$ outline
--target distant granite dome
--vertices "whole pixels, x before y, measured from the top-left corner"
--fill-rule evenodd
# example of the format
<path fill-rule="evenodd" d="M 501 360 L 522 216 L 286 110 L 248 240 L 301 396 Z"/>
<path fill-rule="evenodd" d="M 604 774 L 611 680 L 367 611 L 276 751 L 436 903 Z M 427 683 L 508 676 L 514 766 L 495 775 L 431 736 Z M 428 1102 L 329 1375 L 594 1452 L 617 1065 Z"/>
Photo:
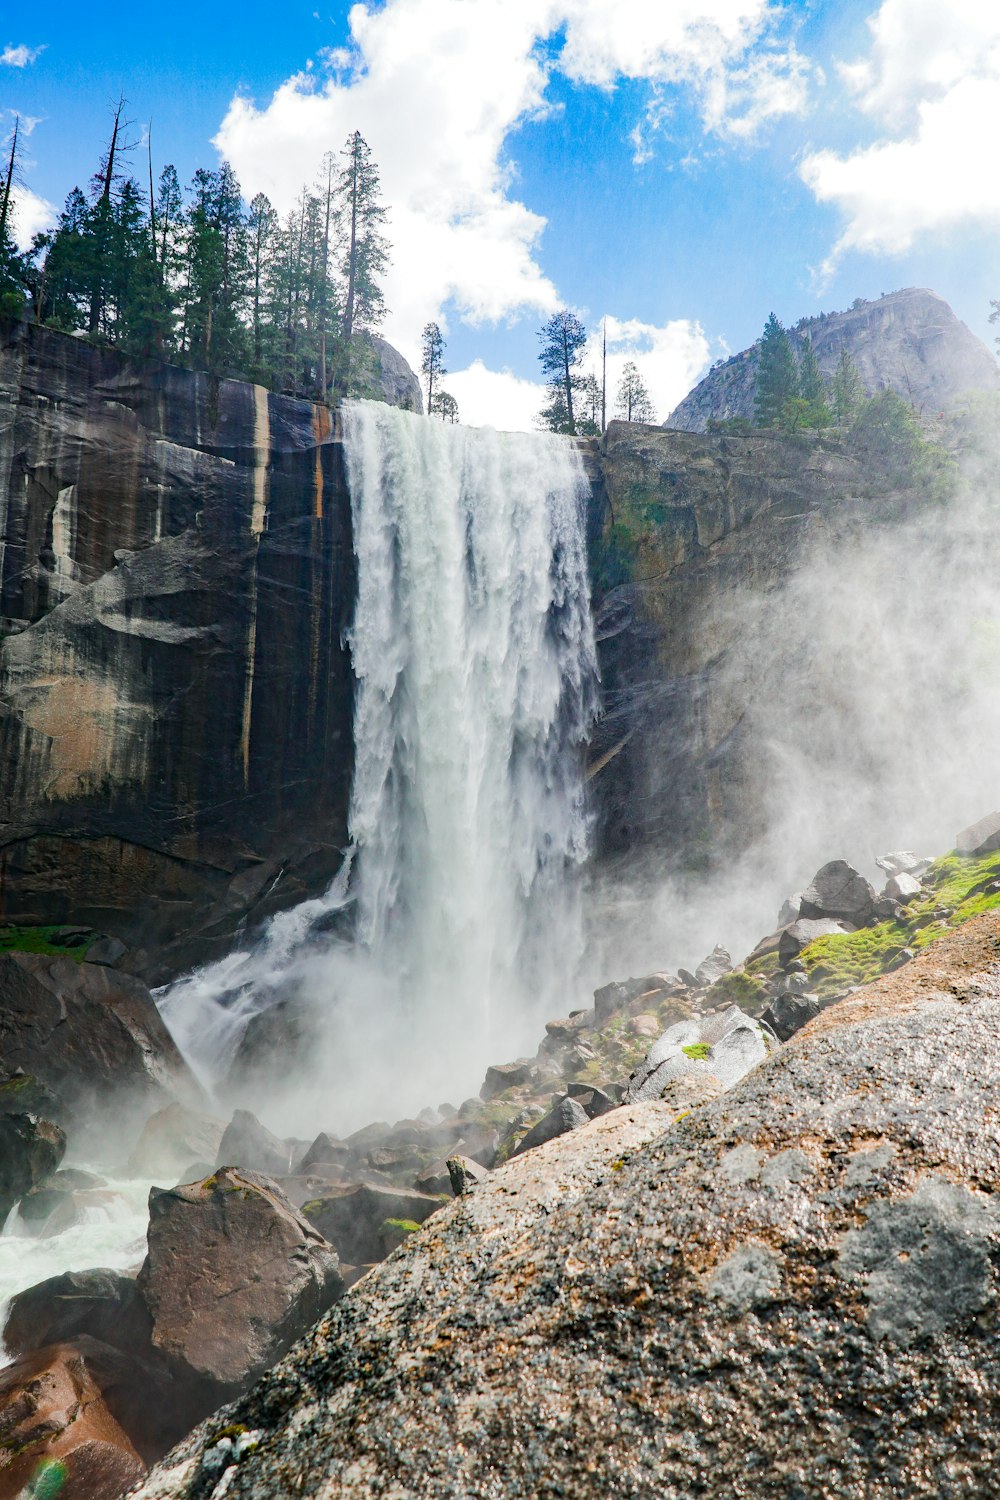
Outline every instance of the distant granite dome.
<path fill-rule="evenodd" d="M 967 390 L 1000 390 L 1000 370 L 990 350 L 960 321 L 945 300 L 928 289 L 906 288 L 870 302 L 859 299 L 849 310 L 801 320 L 789 333 L 797 349 L 806 331 L 811 337 L 822 374 L 832 376 L 843 348 L 847 349 L 869 394 L 891 386 L 920 412 L 934 414 Z M 667 428 L 703 432 L 709 419 L 752 418 L 759 344 L 754 345 L 717 366 L 686 396 L 664 423 Z"/>

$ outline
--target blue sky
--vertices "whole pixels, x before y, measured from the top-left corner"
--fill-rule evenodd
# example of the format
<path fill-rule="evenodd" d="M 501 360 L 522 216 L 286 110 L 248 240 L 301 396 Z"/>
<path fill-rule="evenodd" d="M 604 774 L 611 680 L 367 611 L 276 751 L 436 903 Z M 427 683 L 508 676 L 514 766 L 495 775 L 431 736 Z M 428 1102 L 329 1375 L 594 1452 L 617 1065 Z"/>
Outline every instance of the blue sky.
<path fill-rule="evenodd" d="M 123 90 L 138 139 L 151 119 L 154 164 L 174 161 L 183 179 L 227 153 L 248 195 L 263 189 L 283 211 L 324 153 L 360 127 L 381 165 L 394 245 L 386 334 L 415 360 L 420 326 L 435 317 L 447 328 L 449 380 L 465 419 L 528 427 L 538 403 L 537 328 L 554 306 L 573 305 L 593 328 L 608 317 L 612 382 L 625 358 L 636 358 L 663 417 L 712 359 L 752 342 L 772 308 L 786 321 L 906 285 L 931 285 L 986 340 L 990 296 L 1000 296 L 1000 175 L 988 165 L 1000 128 L 1000 5 L 968 0 L 700 0 L 394 0 L 367 7 L 175 2 L 168 11 L 51 1 L 0 24 L 0 108 L 32 121 L 24 166 L 20 229 L 36 227 L 97 165 L 113 102 Z"/>

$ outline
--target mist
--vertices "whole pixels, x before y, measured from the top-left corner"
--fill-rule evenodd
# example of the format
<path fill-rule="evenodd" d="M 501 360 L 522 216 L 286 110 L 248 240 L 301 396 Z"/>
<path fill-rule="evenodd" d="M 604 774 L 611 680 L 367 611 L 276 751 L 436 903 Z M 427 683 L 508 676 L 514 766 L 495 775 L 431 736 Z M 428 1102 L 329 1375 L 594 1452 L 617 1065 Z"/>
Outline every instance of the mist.
<path fill-rule="evenodd" d="M 899 847 L 937 856 L 953 848 L 958 831 L 1000 806 L 997 759 L 1000 734 L 1000 451 L 995 398 L 974 398 L 943 435 L 962 444 L 962 471 L 952 499 L 930 502 L 902 522 L 880 518 L 874 501 L 869 516 L 856 501 L 816 526 L 794 569 L 775 589 L 743 589 L 704 606 L 693 630 L 730 642 L 714 690 L 744 734 L 754 787 L 748 817 L 762 833 L 705 879 L 667 878 L 650 851 L 637 856 L 629 872 L 610 881 L 596 871 L 591 896 L 588 974 L 613 977 L 694 966 L 720 941 L 740 960 L 775 925 L 782 900 L 803 888 L 828 859 L 846 858 L 878 886 L 885 881 L 875 857 Z"/>

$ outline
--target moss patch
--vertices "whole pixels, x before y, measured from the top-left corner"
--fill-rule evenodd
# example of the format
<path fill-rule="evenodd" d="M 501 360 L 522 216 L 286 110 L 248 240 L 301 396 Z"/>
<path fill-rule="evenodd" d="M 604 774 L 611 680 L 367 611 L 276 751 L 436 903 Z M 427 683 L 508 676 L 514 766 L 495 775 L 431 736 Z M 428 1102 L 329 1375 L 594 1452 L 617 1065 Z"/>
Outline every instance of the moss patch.
<path fill-rule="evenodd" d="M 694 1060 L 704 1061 L 709 1058 L 711 1050 L 710 1045 L 702 1042 L 692 1044 L 682 1047 L 682 1051 L 685 1055 Z"/>
<path fill-rule="evenodd" d="M 710 1007 L 722 1004 L 733 1004 L 752 1015 L 759 1015 L 768 1004 L 769 997 L 762 983 L 752 973 L 740 972 L 733 972 L 722 977 L 711 986 L 706 997 L 706 1006 Z"/>
<path fill-rule="evenodd" d="M 89 947 L 96 937 L 96 933 L 84 933 L 68 935 L 62 938 L 65 929 L 57 926 L 29 926 L 5 925 L 0 928 L 0 951 L 16 951 L 51 956 L 67 957 L 77 962 L 83 962 Z"/>

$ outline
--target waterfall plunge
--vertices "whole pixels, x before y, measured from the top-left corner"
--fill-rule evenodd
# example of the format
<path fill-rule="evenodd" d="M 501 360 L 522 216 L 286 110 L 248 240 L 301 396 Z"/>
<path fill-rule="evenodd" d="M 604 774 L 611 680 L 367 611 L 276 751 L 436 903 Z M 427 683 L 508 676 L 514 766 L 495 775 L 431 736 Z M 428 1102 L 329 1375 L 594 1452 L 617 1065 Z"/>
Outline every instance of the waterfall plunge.
<path fill-rule="evenodd" d="M 287 1130 L 343 1129 L 383 1112 L 396 1113 L 476 1088 L 486 1064 L 534 1047 L 545 1012 L 569 1010 L 581 942 L 573 871 L 587 852 L 579 754 L 595 704 L 596 676 L 584 542 L 586 480 L 574 445 L 546 435 L 503 434 L 428 421 L 377 403 L 352 403 L 344 410 L 344 434 L 360 588 L 350 642 L 357 683 L 350 857 L 329 893 L 273 920 L 259 943 L 172 986 L 162 998 L 164 1015 L 188 1056 L 206 1074 L 222 1075 L 247 1021 L 278 1002 L 305 1007 L 310 1017 L 310 1066 L 289 1079 L 279 1060 L 269 1072 L 269 1118 Z M 352 907 L 352 940 L 318 935 L 347 904 Z M 262 1099 L 245 1100 L 260 1114 Z"/>

